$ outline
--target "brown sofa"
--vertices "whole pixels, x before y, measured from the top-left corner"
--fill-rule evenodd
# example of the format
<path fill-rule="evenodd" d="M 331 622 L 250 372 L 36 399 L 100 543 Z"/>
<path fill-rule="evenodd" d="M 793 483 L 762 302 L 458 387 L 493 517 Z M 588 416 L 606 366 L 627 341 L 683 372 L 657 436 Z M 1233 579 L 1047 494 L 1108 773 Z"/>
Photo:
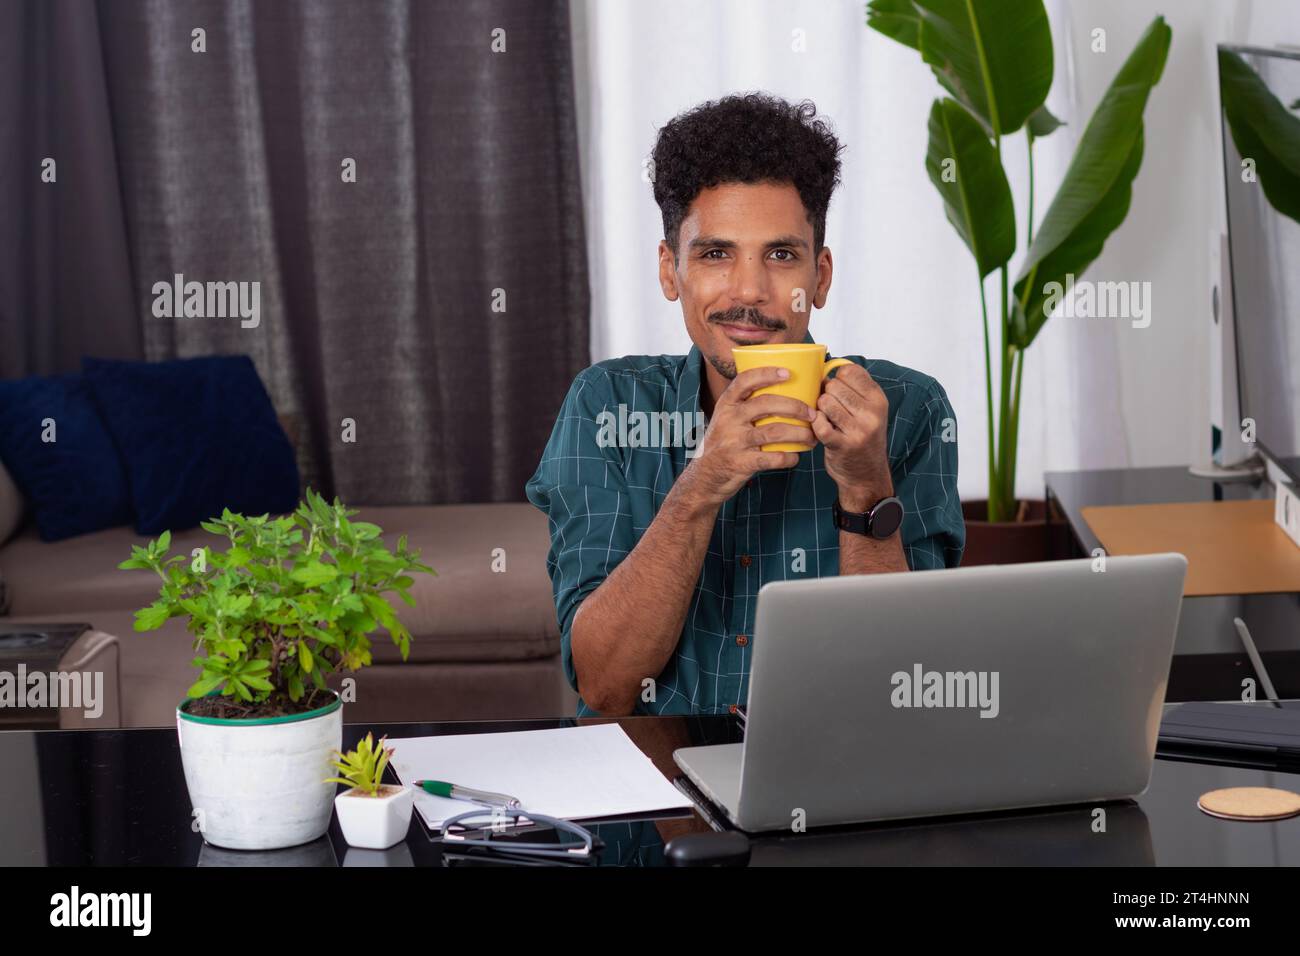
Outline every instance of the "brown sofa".
<path fill-rule="evenodd" d="M 404 533 L 438 576 L 417 575 L 416 608 L 394 601 L 413 636 L 409 660 L 404 663 L 385 634 L 375 636 L 374 665 L 356 673 L 356 700 L 348 705 L 348 719 L 366 721 L 415 721 L 566 716 L 574 713 L 576 699 L 565 682 L 558 660 L 558 629 L 545 562 L 548 540 L 545 516 L 526 503 L 363 508 L 357 519 L 380 524 L 391 546 Z M 142 539 L 129 528 L 116 528 L 46 544 L 30 526 L 0 545 L 0 573 L 8 592 L 8 621 L 84 621 L 120 639 L 121 717 L 123 726 L 160 726 L 173 724 L 175 707 L 198 672 L 190 665 L 195 653 L 182 621 L 174 618 L 158 632 L 134 633 L 133 612 L 157 597 L 157 577 L 148 572 L 116 569 Z M 199 528 L 173 534 L 173 553 L 186 553 L 213 538 Z M 505 571 L 493 571 L 493 551 L 504 550 Z"/>

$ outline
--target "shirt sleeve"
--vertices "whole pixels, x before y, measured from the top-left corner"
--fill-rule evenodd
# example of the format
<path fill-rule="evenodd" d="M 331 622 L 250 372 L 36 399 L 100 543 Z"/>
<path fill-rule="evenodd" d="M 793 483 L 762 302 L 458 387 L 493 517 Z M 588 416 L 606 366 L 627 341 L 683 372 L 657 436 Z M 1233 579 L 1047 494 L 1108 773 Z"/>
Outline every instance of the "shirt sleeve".
<path fill-rule="evenodd" d="M 603 582 L 635 545 L 621 450 L 615 442 L 601 442 L 603 414 L 617 416 L 613 392 L 606 373 L 594 366 L 579 374 L 565 398 L 538 467 L 525 489 L 529 501 L 548 515 L 550 546 L 547 559 L 561 637 L 561 658 L 567 681 L 578 691 L 571 646 L 571 623 L 583 599 Z"/>
<path fill-rule="evenodd" d="M 960 563 L 965 543 L 965 524 L 957 491 L 958 454 L 956 418 L 945 391 L 937 381 L 929 379 L 926 385 L 912 385 L 907 389 L 896 415 L 894 432 L 891 436 L 891 470 L 896 495 L 903 503 L 905 512 L 901 533 L 906 558 L 912 571 L 955 567 Z"/>

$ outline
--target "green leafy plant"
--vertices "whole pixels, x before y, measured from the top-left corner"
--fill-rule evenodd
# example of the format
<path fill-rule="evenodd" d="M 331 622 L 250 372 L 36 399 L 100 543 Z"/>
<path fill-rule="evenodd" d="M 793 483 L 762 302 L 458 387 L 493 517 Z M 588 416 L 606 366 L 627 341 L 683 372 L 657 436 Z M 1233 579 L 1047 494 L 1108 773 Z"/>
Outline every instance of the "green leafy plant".
<path fill-rule="evenodd" d="M 326 676 L 337 671 L 354 671 L 371 663 L 371 633 L 383 626 L 406 660 L 411 636 L 384 595 L 391 592 L 413 607 L 411 573 L 434 573 L 401 538 L 394 553 L 384 545 L 378 525 L 348 520 L 356 513 L 309 490 L 294 515 L 247 517 L 225 510 L 219 519 L 201 523 L 203 529 L 226 540 L 224 550 L 205 547 L 190 555 L 168 556 L 172 535 L 167 531 L 144 547 L 135 546 L 120 569 L 152 569 L 162 580 L 159 599 L 135 613 L 136 631 L 155 630 L 172 617 L 189 617 L 187 625 L 203 655 L 192 662 L 202 673 L 187 693 L 194 699 L 214 693 L 268 710 L 293 706 L 326 688 Z"/>
<path fill-rule="evenodd" d="M 340 776 L 326 779 L 325 783 L 339 783 L 360 790 L 370 796 L 376 795 L 380 789 L 384 772 L 393 753 L 393 748 L 384 746 L 385 737 L 381 737 L 378 747 L 374 742 L 372 733 L 368 732 L 355 749 L 344 754 L 336 751 L 331 765 L 340 771 Z"/>
<path fill-rule="evenodd" d="M 1251 162 L 1256 176 L 1268 202 L 1282 214 L 1300 223 L 1300 117 L 1293 116 L 1242 56 L 1230 50 L 1220 48 L 1218 55 L 1220 73 L 1222 104 L 1232 138 L 1240 157 Z M 1300 110 L 1300 100 L 1290 108 Z"/>
<path fill-rule="evenodd" d="M 950 96 L 936 99 L 930 111 L 926 170 L 943 200 L 947 217 L 975 258 L 983 319 L 988 440 L 989 521 L 1007 521 L 1016 518 L 1015 480 L 1024 354 L 1048 319 L 1054 305 L 1053 291 L 1065 287 L 1067 275 L 1080 276 L 1101 252 L 1105 240 L 1125 219 L 1143 152 L 1143 114 L 1150 91 L 1161 77 L 1172 34 L 1162 17 L 1155 18 L 1119 70 L 1085 128 L 1063 181 L 1034 233 L 1034 142 L 1063 125 L 1044 105 L 1052 82 L 1054 50 L 1043 0 L 872 0 L 867 7 L 867 26 L 917 51 Z M 1023 129 L 1028 159 L 1028 186 L 1024 257 L 1012 287 L 1009 266 L 1017 244 L 1017 222 L 1012 194 L 1002 162 L 1003 138 Z M 998 272 L 1000 341 L 992 342 L 984 279 Z M 997 415 L 994 410 L 993 348 L 1000 352 Z"/>

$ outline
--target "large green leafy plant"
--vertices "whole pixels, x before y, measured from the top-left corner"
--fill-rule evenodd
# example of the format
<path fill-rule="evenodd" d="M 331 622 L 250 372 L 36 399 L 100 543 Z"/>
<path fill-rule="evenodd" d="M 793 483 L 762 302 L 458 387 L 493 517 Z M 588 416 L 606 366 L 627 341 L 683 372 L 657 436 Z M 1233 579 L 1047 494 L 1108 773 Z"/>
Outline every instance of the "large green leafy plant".
<path fill-rule="evenodd" d="M 1293 115 L 1239 53 L 1221 48 L 1218 53 L 1222 105 L 1233 141 L 1242 160 L 1251 164 L 1268 202 L 1282 214 L 1300 223 L 1300 117 Z M 1291 105 L 1290 110 L 1300 109 L 1300 100 Z"/>
<path fill-rule="evenodd" d="M 193 661 L 202 673 L 187 693 L 193 699 L 217 692 L 259 713 L 292 712 L 308 705 L 333 671 L 352 671 L 371 663 L 370 634 L 383 626 L 406 659 L 411 638 L 384 594 L 393 593 L 412 606 L 412 573 L 433 573 L 401 537 L 394 553 L 384 545 L 378 525 L 348 520 L 357 513 L 335 499 L 332 505 L 309 489 L 296 513 L 281 517 L 245 517 L 226 510 L 219 519 L 202 523 L 202 528 L 226 541 L 223 551 L 206 546 L 190 555 L 168 555 L 172 537 L 167 531 L 144 547 L 135 546 L 120 568 L 153 570 L 162 580 L 159 599 L 136 613 L 135 630 L 155 630 L 170 618 L 185 616 L 201 656 Z"/>
<path fill-rule="evenodd" d="M 1081 276 L 1128 213 L 1132 184 L 1143 156 L 1143 114 L 1150 91 L 1162 74 L 1172 34 L 1162 17 L 1156 17 L 1119 70 L 1085 128 L 1063 181 L 1034 233 L 1034 143 L 1062 125 L 1044 105 L 1053 77 L 1053 43 L 1042 0 L 874 0 L 867 4 L 867 25 L 918 52 L 949 96 L 937 98 L 930 111 L 926 170 L 944 202 L 947 217 L 974 256 L 983 313 L 988 440 L 989 521 L 1007 521 L 1016 518 L 1015 479 L 1024 354 L 1048 319 L 1054 302 L 1052 291 L 1065 287 L 1067 275 Z M 1026 250 L 1013 284 L 1010 271 L 1018 233 L 1015 207 L 1002 160 L 1003 138 L 1023 130 L 1028 159 L 1028 190 L 1024 228 Z M 1000 328 L 999 340 L 992 342 L 985 279 L 996 271 L 999 277 L 1000 301 L 994 317 Z M 994 410 L 993 348 L 1000 352 L 997 415 Z"/>

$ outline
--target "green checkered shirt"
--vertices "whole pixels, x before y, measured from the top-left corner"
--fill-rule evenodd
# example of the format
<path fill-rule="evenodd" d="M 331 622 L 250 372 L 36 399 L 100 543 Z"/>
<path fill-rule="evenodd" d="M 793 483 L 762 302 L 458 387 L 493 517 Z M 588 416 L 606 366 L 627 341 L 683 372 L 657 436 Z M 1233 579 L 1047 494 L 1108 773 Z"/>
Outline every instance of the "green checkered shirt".
<path fill-rule="evenodd" d="M 632 550 L 656 514 L 673 483 L 689 463 L 690 435 L 682 430 L 699 422 L 703 358 L 694 346 L 688 355 L 632 356 L 602 362 L 581 371 L 568 392 L 538 468 L 525 487 L 529 501 L 548 514 L 551 543 L 548 560 L 561 636 L 561 657 L 568 681 L 577 689 L 569 632 L 578 606 Z M 838 489 L 824 468 L 824 447 L 818 444 L 791 469 L 761 472 L 720 508 L 675 654 L 657 679 L 652 702 L 638 701 L 638 714 L 724 713 L 746 701 L 757 593 L 765 582 L 838 574 L 838 535 L 830 511 Z M 964 546 L 964 525 L 956 488 L 958 464 L 954 415 L 944 391 L 934 378 L 886 361 L 847 356 L 870 372 L 889 400 L 887 446 L 895 492 L 906 508 L 901 533 L 906 560 L 913 570 L 957 566 Z M 644 613 L 655 614 L 654 595 L 646 595 Z M 578 716 L 596 713 L 579 700 Z"/>

